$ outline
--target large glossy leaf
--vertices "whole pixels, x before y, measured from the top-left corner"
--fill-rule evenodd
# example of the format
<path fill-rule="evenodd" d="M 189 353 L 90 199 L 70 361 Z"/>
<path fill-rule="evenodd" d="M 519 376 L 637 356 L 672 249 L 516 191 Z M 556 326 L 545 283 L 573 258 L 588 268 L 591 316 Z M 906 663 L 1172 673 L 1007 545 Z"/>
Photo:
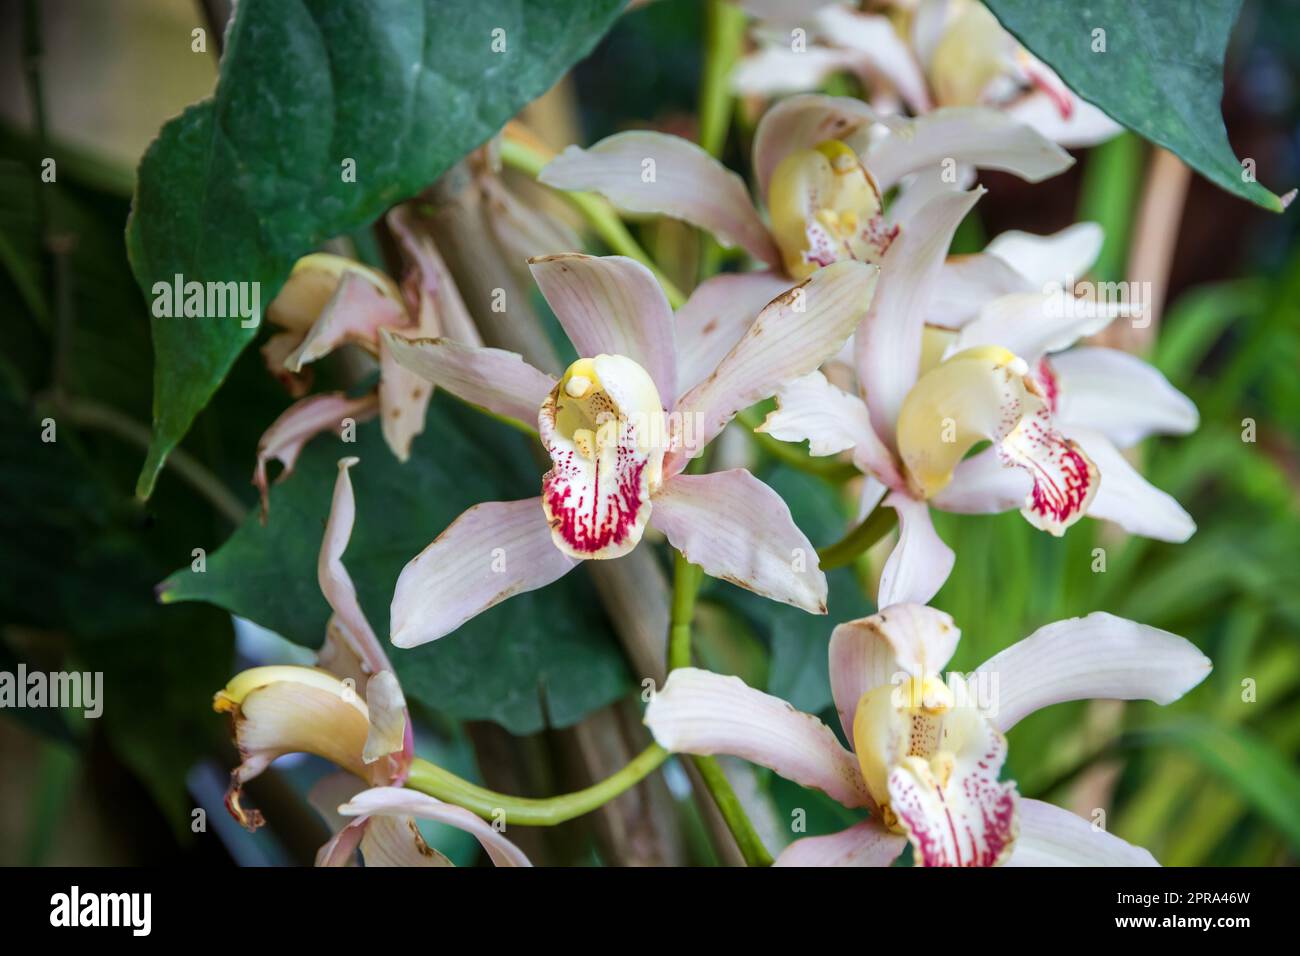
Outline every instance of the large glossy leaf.
<path fill-rule="evenodd" d="M 323 436 L 308 446 L 291 478 L 272 489 L 269 523 L 263 528 L 255 514 L 209 559 L 203 574 L 185 568 L 172 575 L 159 590 L 163 601 L 200 600 L 214 603 L 311 648 L 322 644 L 329 612 L 316 580 L 317 555 L 340 457 L 355 455 L 361 459 L 351 472 L 357 499 L 357 526 L 343 560 L 356 584 L 363 609 L 381 640 L 387 640 L 390 602 L 400 569 L 465 509 L 482 501 L 516 499 L 539 493 L 539 473 L 519 434 L 439 394 L 431 404 L 425 431 L 415 443 L 410 461 L 399 466 L 384 444 L 376 422 L 359 428 L 354 444 Z M 621 653 L 583 569 L 543 589 L 511 598 L 438 641 L 410 650 L 390 648 L 390 656 L 408 696 L 456 719 L 492 719 L 520 735 L 551 726 L 565 727 L 617 698 L 629 685 Z"/>
<path fill-rule="evenodd" d="M 1142 0 L 1091 0 L 1087 3 L 1045 3 L 1040 0 L 986 0 L 987 6 L 1025 46 L 1053 67 L 1077 94 L 1100 107 L 1114 119 L 1174 153 L 1220 187 L 1278 213 L 1285 207 L 1282 199 L 1246 175 L 1229 142 L 1221 114 L 1224 55 L 1241 4 L 1240 0 Z"/>
<path fill-rule="evenodd" d="M 257 282 L 262 309 L 271 300 L 295 259 L 330 237 L 370 222 L 392 203 L 415 194 L 547 88 L 595 43 L 615 16 L 623 0 L 294 0 L 241 0 L 228 34 L 215 95 L 166 124 L 141 161 L 127 239 L 133 270 L 147 295 L 159 281 Z M 154 318 L 154 436 L 137 491 L 147 497 L 159 469 L 255 333 L 237 318 Z"/>

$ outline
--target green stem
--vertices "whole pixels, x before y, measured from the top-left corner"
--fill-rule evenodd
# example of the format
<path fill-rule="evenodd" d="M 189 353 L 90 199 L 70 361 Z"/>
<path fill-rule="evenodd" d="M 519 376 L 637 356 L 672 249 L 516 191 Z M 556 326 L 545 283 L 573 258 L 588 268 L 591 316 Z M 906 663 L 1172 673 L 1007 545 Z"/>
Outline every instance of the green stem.
<path fill-rule="evenodd" d="M 580 211 L 597 234 L 615 253 L 629 257 L 645 265 L 655 276 L 673 308 L 678 308 L 686 301 L 683 295 L 635 239 L 609 203 L 601 197 L 588 192 L 562 191 L 563 195 Z M 501 140 L 500 151 L 502 163 L 535 178 L 549 161 L 548 157 L 524 144 L 506 137 Z"/>
<path fill-rule="evenodd" d="M 498 793 L 469 782 L 421 758 L 414 758 L 406 783 L 407 787 L 468 809 L 486 820 L 493 821 L 504 816 L 504 823 L 528 826 L 555 826 L 595 810 L 639 783 L 667 759 L 668 753 L 656 744 L 652 745 L 612 775 L 585 789 L 549 798 L 522 798 Z"/>
<path fill-rule="evenodd" d="M 895 527 L 897 520 L 897 513 L 894 509 L 881 506 L 877 506 L 868 517 L 838 541 L 826 547 L 818 549 L 820 565 L 823 570 L 829 570 L 851 564 L 857 557 L 873 546 Z"/>
<path fill-rule="evenodd" d="M 707 0 L 705 16 L 704 64 L 700 87 L 699 110 L 699 142 L 701 147 L 713 157 L 719 159 L 725 147 L 735 100 L 731 85 L 731 75 L 742 50 L 747 16 L 739 5 L 727 0 Z M 699 271 L 701 281 L 719 272 L 724 254 L 721 246 L 713 236 L 705 232 L 702 236 Z"/>
<path fill-rule="evenodd" d="M 738 846 L 747 866 L 771 866 L 772 858 L 764 846 L 717 760 L 709 756 L 692 756 L 691 759 Z M 691 629 L 697 591 L 703 576 L 702 569 L 691 564 L 678 551 L 674 564 L 674 586 L 670 621 L 671 625 L 668 652 L 669 670 L 691 665 Z"/>

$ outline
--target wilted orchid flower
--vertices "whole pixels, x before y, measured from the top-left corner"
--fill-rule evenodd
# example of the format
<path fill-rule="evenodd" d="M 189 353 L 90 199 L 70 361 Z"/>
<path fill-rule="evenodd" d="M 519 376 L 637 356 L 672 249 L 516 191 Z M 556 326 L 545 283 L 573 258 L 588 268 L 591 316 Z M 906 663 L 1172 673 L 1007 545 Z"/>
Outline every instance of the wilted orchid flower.
<path fill-rule="evenodd" d="M 1010 232 L 992 242 L 985 254 L 944 260 L 942 247 L 919 250 L 882 280 L 868 315 L 856 335 L 858 380 L 865 397 L 845 393 L 816 372 L 777 391 L 778 407 L 759 429 L 783 441 L 809 440 L 813 456 L 852 449 L 854 463 L 871 477 L 864 493 L 864 512 L 883 502 L 898 511 L 901 539 L 883 569 L 878 605 L 929 601 L 947 579 L 955 557 L 933 529 L 928 507 L 963 513 L 994 513 L 1018 508 L 1034 526 L 1058 535 L 1084 515 L 1114 521 L 1132 533 L 1181 543 L 1195 531 L 1194 522 L 1175 500 L 1146 481 L 1118 452 L 1150 434 L 1186 434 L 1198 425 L 1196 407 L 1152 367 L 1132 356 L 1112 349 L 1070 346 L 1141 303 L 1075 298 L 1073 278 L 1087 273 L 1101 246 L 1101 231 L 1095 224 L 1080 224 L 1048 238 Z M 973 446 L 987 439 L 992 446 L 966 458 Z"/>
<path fill-rule="evenodd" d="M 432 393 L 426 383 L 395 364 L 379 331 L 387 330 L 404 337 L 447 336 L 473 345 L 482 341 L 444 263 L 429 237 L 417 228 L 408 207 L 398 207 L 390 212 L 387 221 L 407 260 L 407 273 L 400 288 L 389 277 L 356 261 L 330 254 L 310 254 L 297 262 L 287 282 L 267 309 L 267 320 L 284 330 L 273 335 L 262 350 L 270 370 L 294 384 L 305 367 L 344 344 L 356 344 L 378 358 L 381 375 L 376 393 L 351 398 L 342 391 L 311 396 L 292 405 L 272 425 L 259 441 L 254 483 L 260 491 L 264 521 L 268 502 L 267 464 L 274 458 L 284 465 L 278 481 L 288 476 L 306 442 L 326 430 L 340 431 L 346 418 L 359 423 L 379 413 L 384 437 L 399 461 L 408 458 L 412 441 L 423 430 L 425 414 Z"/>
<path fill-rule="evenodd" d="M 740 93 L 767 96 L 813 90 L 838 71 L 852 72 L 869 87 L 872 102 L 883 109 L 899 99 L 916 115 L 938 108 L 984 106 L 1001 110 L 1059 144 L 1070 147 L 1095 145 L 1117 134 L 1122 128 L 1096 107 L 1074 94 L 1053 70 L 1020 45 L 982 4 L 971 0 L 926 0 L 877 4 L 871 12 L 840 0 L 819 3 L 802 0 L 745 0 L 741 5 L 759 20 L 754 31 L 760 47 L 739 62 L 733 82 Z"/>
<path fill-rule="evenodd" d="M 630 259 L 569 254 L 532 259 L 532 274 L 580 356 L 557 381 L 508 351 L 471 347 L 443 339 L 410 343 L 389 335 L 388 344 L 401 364 L 471 403 L 522 422 L 536 418 L 551 464 L 538 498 L 480 504 L 466 511 L 403 569 L 392 603 L 391 639 L 404 648 L 439 638 L 505 598 L 552 583 L 582 560 L 616 558 L 636 547 L 647 524 L 657 527 L 684 556 L 710 574 L 813 613 L 825 613 L 826 583 L 812 546 L 795 525 L 781 497 L 742 468 L 708 475 L 682 474 L 685 468 L 739 411 L 772 394 L 783 384 L 818 367 L 841 348 L 872 295 L 877 269 L 849 261 L 821 271 L 768 304 L 729 347 L 721 349 L 705 315 L 676 318 L 649 269 Z"/>
<path fill-rule="evenodd" d="M 261 812 L 243 807 L 242 786 L 285 753 L 308 752 L 328 759 L 348 773 L 325 778 L 316 797 L 326 792 L 334 797 L 332 808 L 346 802 L 339 812 L 353 817 L 320 852 L 317 863 L 336 866 L 348 861 L 359 846 L 369 865 L 404 863 L 440 864 L 446 859 L 425 845 L 413 823 L 414 816 L 440 820 L 475 834 L 494 860 L 522 860 L 522 853 L 471 812 L 402 790 L 414 752 L 411 725 L 402 690 L 383 649 L 360 608 L 353 583 L 342 561 L 355 518 L 355 502 L 348 472 L 358 459 L 346 458 L 339 461 L 339 473 L 318 563 L 319 584 L 332 611 L 319 668 L 292 666 L 260 666 L 237 674 L 214 698 L 214 709 L 230 714 L 241 763 L 234 771 L 225 803 L 234 817 L 251 830 L 263 824 Z"/>
<path fill-rule="evenodd" d="M 999 780 L 1006 753 L 1005 733 L 1028 714 L 1056 702 L 1095 698 L 1172 702 L 1204 680 L 1212 665 L 1192 644 L 1170 633 L 1102 613 L 1050 624 L 991 658 L 971 675 L 942 674 L 960 636 L 949 615 L 921 605 L 900 605 L 835 628 L 829 650 L 831 690 L 850 751 L 818 719 L 732 678 L 693 668 L 676 669 L 650 703 L 644 719 L 660 745 L 671 751 L 703 755 L 729 754 L 757 763 L 804 787 L 819 790 L 848 807 L 870 809 L 872 817 L 837 834 L 799 839 L 782 852 L 777 865 L 890 865 L 910 838 L 918 866 L 1048 865 L 1155 865 L 1152 855 L 1051 804 L 1018 796 L 1014 782 Z"/>
<path fill-rule="evenodd" d="M 934 228 L 934 223 L 920 221 L 920 213 L 939 195 L 951 192 L 969 166 L 1004 170 L 1035 182 L 1060 172 L 1074 162 L 1068 154 L 1027 127 L 989 109 L 954 109 L 913 120 L 879 117 L 862 102 L 850 98 L 804 95 L 788 98 L 766 112 L 754 136 L 753 167 L 759 193 L 771 216 L 770 231 L 750 197 L 744 181 L 692 142 L 668 134 L 640 131 L 618 133 L 584 149 L 571 145 L 542 170 L 538 180 L 559 189 L 596 191 L 625 211 L 662 214 L 688 222 L 713 234 L 723 245 L 739 245 L 768 267 L 768 271 L 717 276 L 702 283 L 684 308 L 750 316 L 772 293 L 773 285 L 803 278 L 822 266 L 848 259 L 882 264 L 882 283 L 890 266 L 885 254 L 900 232 Z M 886 212 L 882 195 L 910 176 L 905 196 Z M 845 140 L 863 141 L 860 153 Z"/>

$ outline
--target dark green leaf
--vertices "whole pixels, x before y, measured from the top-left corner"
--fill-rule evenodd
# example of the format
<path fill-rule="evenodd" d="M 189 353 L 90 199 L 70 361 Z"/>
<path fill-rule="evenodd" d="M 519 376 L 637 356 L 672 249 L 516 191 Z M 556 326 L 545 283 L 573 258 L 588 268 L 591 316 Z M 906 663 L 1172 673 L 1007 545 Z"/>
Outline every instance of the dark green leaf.
<path fill-rule="evenodd" d="M 486 500 L 509 500 L 537 494 L 539 474 L 519 434 L 439 394 L 430 406 L 426 428 L 405 465 L 399 465 L 385 446 L 376 422 L 359 428 L 355 444 L 324 436 L 307 447 L 292 477 L 272 490 L 269 525 L 263 527 L 254 514 L 208 561 L 204 574 L 186 568 L 173 574 L 159 590 L 163 601 L 207 600 L 311 648 L 322 644 L 329 612 L 316 580 L 316 561 L 340 457 L 356 455 L 361 461 L 351 472 L 357 499 L 357 521 L 344 561 L 356 583 L 361 603 L 377 634 L 386 640 L 393 589 L 402 567 L 468 507 Z M 413 650 L 392 649 L 390 655 L 408 696 L 437 711 L 459 719 L 491 719 L 520 734 L 569 725 L 617 698 L 629 685 L 621 653 L 586 576 L 579 571 L 542 590 L 517 596 L 472 620 L 449 636 Z"/>
<path fill-rule="evenodd" d="M 303 0 L 296 2 L 241 0 L 228 35 L 216 93 L 165 125 L 141 162 L 127 241 L 134 273 L 145 293 L 180 274 L 186 281 L 259 283 L 261 307 L 269 303 L 295 260 L 330 237 L 369 223 L 393 203 L 413 195 L 494 133 L 527 102 L 544 92 L 608 28 L 623 0 L 551 0 L 547 2 L 460 0 Z M 241 327 L 240 318 L 154 318 L 154 437 L 137 489 L 147 497 L 162 464 L 257 331 Z M 343 163 L 355 162 L 355 182 L 345 181 Z M 494 39 L 505 43 L 504 52 L 493 52 Z"/>
<path fill-rule="evenodd" d="M 1282 212 L 1285 202 L 1246 174 L 1228 140 L 1220 109 L 1223 92 L 1224 53 L 1241 4 L 1240 0 L 1143 0 L 1092 0 L 1088 4 L 1045 3 L 1040 0 L 986 0 L 991 11 L 1029 49 L 1054 68 L 1074 91 L 1126 126 L 1171 151 L 1220 187 L 1273 211 Z M 1093 49 L 1104 41 L 1104 52 Z"/>

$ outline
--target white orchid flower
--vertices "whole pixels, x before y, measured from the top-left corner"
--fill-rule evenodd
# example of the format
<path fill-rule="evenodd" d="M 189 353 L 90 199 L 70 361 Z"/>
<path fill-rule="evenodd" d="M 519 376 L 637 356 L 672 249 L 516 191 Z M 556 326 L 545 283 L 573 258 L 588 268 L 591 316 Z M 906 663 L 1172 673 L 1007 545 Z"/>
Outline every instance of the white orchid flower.
<path fill-rule="evenodd" d="M 1102 613 L 1050 624 L 991 658 L 970 675 L 942 674 L 961 635 L 948 615 L 921 605 L 900 605 L 835 628 L 829 650 L 831 689 L 849 749 L 818 719 L 730 677 L 692 668 L 677 668 L 651 700 L 644 719 L 660 745 L 672 751 L 702 755 L 729 754 L 761 765 L 804 787 L 820 790 L 849 808 L 869 808 L 872 817 L 839 833 L 796 840 L 779 856 L 777 865 L 890 865 L 910 839 L 917 866 L 1052 865 L 1155 866 L 1152 855 L 1051 804 L 1018 796 L 1014 782 L 1000 780 L 1008 731 L 1025 716 L 1052 703 L 1094 698 L 1172 702 L 1204 680 L 1212 665 L 1191 643 L 1170 633 Z"/>
<path fill-rule="evenodd" d="M 759 49 L 740 60 L 732 81 L 738 93 L 769 96 L 814 90 L 837 72 L 850 72 L 861 78 L 871 91 L 873 103 L 882 106 L 897 98 L 915 115 L 949 107 L 983 106 L 1001 110 L 1064 147 L 1092 146 L 1118 134 L 1123 127 L 1069 89 L 1054 71 L 1017 42 L 984 6 L 974 0 L 936 0 L 878 5 L 870 12 L 843 0 L 817 3 L 800 0 L 746 0 L 741 5 L 758 20 L 754 30 Z"/>
<path fill-rule="evenodd" d="M 1131 533 L 1176 542 L 1187 540 L 1196 524 L 1174 499 L 1145 480 L 1118 451 L 1152 434 L 1185 434 L 1198 426 L 1197 408 L 1155 369 L 1131 355 L 1110 349 L 1071 346 L 1079 337 L 1094 333 L 1135 304 L 1074 297 L 1073 277 L 1085 274 L 1101 248 L 1100 228 L 1082 223 L 1048 238 L 1012 232 L 996 238 L 983 255 L 944 260 L 944 248 L 902 240 L 888 253 L 902 257 L 898 269 L 885 268 L 869 313 L 856 334 L 858 382 L 866 398 L 843 392 L 816 372 L 777 391 L 777 408 L 759 428 L 780 440 L 809 442 L 813 456 L 852 450 L 853 460 L 871 478 L 864 492 L 864 513 L 883 501 L 898 512 L 901 539 L 883 568 L 877 605 L 929 601 L 949 576 L 955 556 L 932 528 L 929 507 L 963 513 L 995 513 L 1016 508 L 1035 526 L 1058 536 L 1084 515 L 1116 522 Z M 967 457 L 975 444 L 988 440 L 992 446 Z"/>
<path fill-rule="evenodd" d="M 717 324 L 699 313 L 675 317 L 649 269 L 628 258 L 568 254 L 531 259 L 530 266 L 540 289 L 581 357 L 557 380 L 507 351 L 471 347 L 443 339 L 413 342 L 387 336 L 398 363 L 469 402 L 518 421 L 536 420 L 551 463 L 539 498 L 480 504 L 465 512 L 402 570 L 392 602 L 391 640 L 406 648 L 444 636 L 471 618 L 514 594 L 540 588 L 564 575 L 581 560 L 619 558 L 637 545 L 647 525 L 655 526 L 687 559 L 710 574 L 814 613 L 825 613 L 826 583 L 811 546 L 778 495 L 743 468 L 707 475 L 683 474 L 685 468 L 740 410 L 773 394 L 782 384 L 813 371 L 841 348 L 873 293 L 877 269 L 851 261 L 821 271 L 759 310 L 736 340 L 719 348 Z"/>
<path fill-rule="evenodd" d="M 354 818 L 339 823 L 336 834 L 318 854 L 319 865 L 344 865 L 359 847 L 368 865 L 437 865 L 446 859 L 425 845 L 413 823 L 415 817 L 439 820 L 475 834 L 496 862 L 528 865 L 516 848 L 471 812 L 401 789 L 413 758 L 413 734 L 404 695 L 382 646 L 360 608 L 355 588 L 342 560 L 355 520 L 355 500 L 348 472 L 358 459 L 346 458 L 341 461 L 318 564 L 319 585 L 332 611 L 318 668 L 295 666 L 258 666 L 236 675 L 214 698 L 214 710 L 230 714 L 241 763 L 233 772 L 225 803 L 233 816 L 251 831 L 264 824 L 261 812 L 243 806 L 242 787 L 283 754 L 305 752 L 326 758 L 347 772 L 325 778 L 313 799 L 320 806 L 323 793 L 334 797 L 332 804 L 320 807 L 329 820 L 338 813 Z"/>
<path fill-rule="evenodd" d="M 419 228 L 412 209 L 397 206 L 386 219 L 408 264 L 400 287 L 387 276 L 356 261 L 328 253 L 311 254 L 297 261 L 286 283 L 267 309 L 267 320 L 284 331 L 274 334 L 262 349 L 269 368 L 299 396 L 307 387 L 302 376 L 308 366 L 346 343 L 359 346 L 379 360 L 380 378 L 376 392 L 353 398 L 340 391 L 304 397 L 285 411 L 260 439 L 253 481 L 261 496 L 263 521 L 267 512 L 269 487 L 266 466 L 273 459 L 284 465 L 277 482 L 291 474 L 301 449 L 314 436 L 328 430 L 339 431 L 348 418 L 358 423 L 379 414 L 385 440 L 400 461 L 408 459 L 412 441 L 422 431 L 431 391 L 426 383 L 395 364 L 380 330 L 387 330 L 404 337 L 447 336 L 473 345 L 482 341 L 442 259 L 428 236 Z"/>
<path fill-rule="evenodd" d="M 763 271 L 716 276 L 700 284 L 683 311 L 710 310 L 723 327 L 734 327 L 771 297 L 774 286 L 806 277 L 823 265 L 848 259 L 885 264 L 886 251 L 901 231 L 935 226 L 934 222 L 913 224 L 927 205 L 951 190 L 969 166 L 1002 170 L 1036 182 L 1060 172 L 1074 163 L 1067 153 L 1029 128 L 995 111 L 977 108 L 944 110 L 915 120 L 879 116 L 857 99 L 801 94 L 778 103 L 760 120 L 754 137 L 753 168 L 760 197 L 772 216 L 770 230 L 752 201 L 744 181 L 695 144 L 673 135 L 642 131 L 617 133 L 585 149 L 570 145 L 540 172 L 539 180 L 558 189 L 598 191 L 621 210 L 677 217 L 711 233 L 724 245 L 742 247 L 769 268 Z M 907 178 L 907 199 L 886 213 L 881 196 Z M 858 151 L 846 140 L 864 141 Z"/>

